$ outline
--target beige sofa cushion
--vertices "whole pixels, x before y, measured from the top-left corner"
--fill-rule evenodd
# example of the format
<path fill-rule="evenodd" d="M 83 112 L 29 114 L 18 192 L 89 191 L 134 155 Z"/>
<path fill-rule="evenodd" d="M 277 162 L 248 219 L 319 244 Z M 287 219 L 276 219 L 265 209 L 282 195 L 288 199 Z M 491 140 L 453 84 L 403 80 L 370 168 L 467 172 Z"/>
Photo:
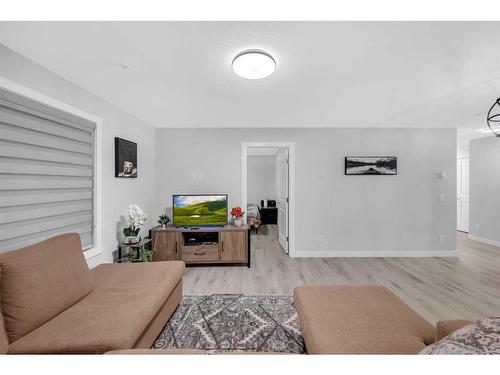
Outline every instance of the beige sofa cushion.
<path fill-rule="evenodd" d="M 427 345 L 434 341 L 434 327 L 415 312 L 387 288 L 380 286 L 302 286 L 294 289 L 294 302 L 297 310 L 308 354 L 412 354 L 417 353 Z"/>
<path fill-rule="evenodd" d="M 468 320 L 447 320 L 443 321 L 438 321 L 436 324 L 436 341 L 440 340 L 459 329 L 463 327 L 473 323 L 472 321 Z"/>
<path fill-rule="evenodd" d="M 6 334 L 1 306 L 1 291 L 0 294 L 0 354 L 3 354 L 7 352 L 8 343 L 8 339 Z M 1 279 L 1 267 L 0 269 L 0 281 Z"/>
<path fill-rule="evenodd" d="M 2 307 L 7 335 L 11 343 L 38 327 L 80 300 L 93 290 L 93 282 L 86 262 L 84 258 L 79 235 L 72 233 L 57 236 L 34 245 L 6 253 L 0 254 L 0 266 L 2 270 L 2 276 L 0 284 Z"/>
<path fill-rule="evenodd" d="M 6 334 L 4 325 L 3 316 L 0 315 L 0 354 L 4 354 L 7 353 L 8 343 L 8 339 Z"/>
<path fill-rule="evenodd" d="M 97 267 L 91 271 L 95 284 L 95 290 L 83 299 L 40 327 L 10 345 L 8 353 L 103 353 L 108 351 L 132 348 L 181 280 L 184 270 L 184 262 L 154 262 L 152 263 L 120 264 L 105 264 Z"/>

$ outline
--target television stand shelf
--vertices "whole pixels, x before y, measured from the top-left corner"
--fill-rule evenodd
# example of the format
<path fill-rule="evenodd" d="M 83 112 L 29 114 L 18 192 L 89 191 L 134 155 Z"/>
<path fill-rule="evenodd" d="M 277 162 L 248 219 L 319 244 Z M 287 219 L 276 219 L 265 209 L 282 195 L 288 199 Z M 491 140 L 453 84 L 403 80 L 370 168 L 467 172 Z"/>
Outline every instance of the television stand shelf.
<path fill-rule="evenodd" d="M 246 265 L 250 268 L 250 239 L 249 226 L 245 225 L 238 227 L 231 225 L 217 227 L 203 227 L 195 228 L 170 226 L 163 228 L 159 226 L 151 229 L 150 234 L 152 241 L 153 261 L 182 260 L 188 265 Z"/>

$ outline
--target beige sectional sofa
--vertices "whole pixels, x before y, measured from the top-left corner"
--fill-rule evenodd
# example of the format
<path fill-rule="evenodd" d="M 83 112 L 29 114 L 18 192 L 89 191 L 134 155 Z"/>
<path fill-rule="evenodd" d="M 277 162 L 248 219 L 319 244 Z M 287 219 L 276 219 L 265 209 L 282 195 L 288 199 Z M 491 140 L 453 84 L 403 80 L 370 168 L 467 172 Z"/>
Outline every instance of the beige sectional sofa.
<path fill-rule="evenodd" d="M 302 330 L 308 354 L 416 354 L 435 341 L 436 329 L 388 289 L 382 286 L 346 286 L 326 285 L 324 286 L 305 286 L 297 287 L 294 291 L 294 300 Z"/>
<path fill-rule="evenodd" d="M 135 348 L 150 348 L 179 303 L 182 296 L 182 278 L 185 263 L 176 261 L 133 264 L 104 264 L 89 270 L 81 250 L 79 234 L 64 234 L 22 249 L 0 254 L 0 304 L 1 308 L 0 331 L 0 352 L 15 353 L 96 353 Z"/>
<path fill-rule="evenodd" d="M 182 278 L 185 263 L 176 261 L 133 264 L 103 264 L 90 271 L 82 254 L 80 239 L 77 234 L 65 234 L 19 250 L 0 254 L 0 353 L 16 353 L 33 354 L 40 353 L 179 354 L 206 354 L 204 350 L 190 349 L 151 350 L 151 346 L 182 299 Z M 416 354 L 433 342 L 470 323 L 466 320 L 440 321 L 435 328 L 384 286 L 298 286 L 294 291 L 294 299 L 308 354 Z"/>

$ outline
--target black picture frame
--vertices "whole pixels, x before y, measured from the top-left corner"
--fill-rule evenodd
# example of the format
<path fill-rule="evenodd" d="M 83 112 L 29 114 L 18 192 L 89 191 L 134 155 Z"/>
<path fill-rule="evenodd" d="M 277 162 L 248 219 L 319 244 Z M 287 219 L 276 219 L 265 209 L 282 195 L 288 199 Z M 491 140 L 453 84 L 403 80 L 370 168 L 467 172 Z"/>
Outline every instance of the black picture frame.
<path fill-rule="evenodd" d="M 130 141 L 117 137 L 116 136 L 114 140 L 115 152 L 115 178 L 138 178 L 137 150 L 137 143 Z"/>
<path fill-rule="evenodd" d="M 397 156 L 345 156 L 345 175 L 351 175 L 394 176 L 398 174 L 397 163 Z"/>

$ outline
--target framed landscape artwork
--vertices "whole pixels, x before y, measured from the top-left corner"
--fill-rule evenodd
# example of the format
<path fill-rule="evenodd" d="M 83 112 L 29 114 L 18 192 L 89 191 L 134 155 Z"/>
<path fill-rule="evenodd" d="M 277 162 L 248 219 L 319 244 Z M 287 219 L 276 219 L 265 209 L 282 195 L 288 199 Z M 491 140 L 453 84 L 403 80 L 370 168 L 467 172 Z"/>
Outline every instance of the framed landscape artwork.
<path fill-rule="evenodd" d="M 362 156 L 350 156 L 345 158 L 345 175 L 397 175 L 397 157 L 393 156 L 368 156 L 370 157 Z"/>
<path fill-rule="evenodd" d="M 115 137 L 115 177 L 124 178 L 137 178 L 138 174 L 137 163 L 137 144 L 133 142 L 123 139 Z"/>

